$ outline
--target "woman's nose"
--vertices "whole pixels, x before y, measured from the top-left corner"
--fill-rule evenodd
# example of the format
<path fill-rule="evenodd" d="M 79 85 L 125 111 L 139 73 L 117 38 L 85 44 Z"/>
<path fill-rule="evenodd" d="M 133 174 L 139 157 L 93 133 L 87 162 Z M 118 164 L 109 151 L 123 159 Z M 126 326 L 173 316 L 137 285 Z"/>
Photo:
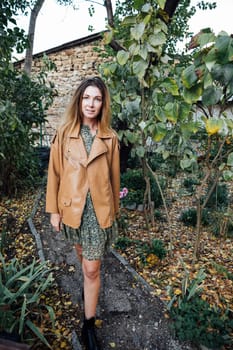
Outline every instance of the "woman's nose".
<path fill-rule="evenodd" d="M 94 100 L 95 99 L 91 98 L 88 100 L 89 106 L 93 106 L 94 104 Z"/>

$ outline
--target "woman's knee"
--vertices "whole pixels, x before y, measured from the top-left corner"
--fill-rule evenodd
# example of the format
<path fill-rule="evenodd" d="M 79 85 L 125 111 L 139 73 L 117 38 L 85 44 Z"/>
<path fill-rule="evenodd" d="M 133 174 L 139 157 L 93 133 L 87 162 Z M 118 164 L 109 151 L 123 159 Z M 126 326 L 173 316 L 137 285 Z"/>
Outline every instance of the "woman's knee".
<path fill-rule="evenodd" d="M 95 279 L 99 278 L 100 274 L 100 261 L 89 261 L 85 259 L 83 259 L 83 269 L 84 277 L 85 277 L 91 280 L 95 280 Z"/>

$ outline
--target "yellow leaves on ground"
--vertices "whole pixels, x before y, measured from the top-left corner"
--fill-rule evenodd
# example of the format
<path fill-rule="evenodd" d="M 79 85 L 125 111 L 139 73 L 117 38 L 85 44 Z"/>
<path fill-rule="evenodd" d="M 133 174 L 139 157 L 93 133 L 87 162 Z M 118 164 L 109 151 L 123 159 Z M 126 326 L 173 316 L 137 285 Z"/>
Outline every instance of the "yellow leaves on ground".
<path fill-rule="evenodd" d="M 217 237 L 207 230 L 203 231 L 201 241 L 202 253 L 199 260 L 193 265 L 193 253 L 195 238 L 195 228 L 184 226 L 181 221 L 177 219 L 183 207 L 188 207 L 188 200 L 192 199 L 185 197 L 173 202 L 172 206 L 169 210 L 169 214 L 172 225 L 173 248 L 172 255 L 167 254 L 166 258 L 157 263 L 156 255 L 152 254 L 147 255 L 145 264 L 139 262 L 136 247 L 132 244 L 121 252 L 124 256 L 141 276 L 154 288 L 153 294 L 157 296 L 162 300 L 169 301 L 170 298 L 167 293 L 167 287 L 171 285 L 176 296 L 182 295 L 181 285 L 184 278 L 188 273 L 190 281 L 194 279 L 200 269 L 204 269 L 207 275 L 202 284 L 202 298 L 207 301 L 210 305 L 219 307 L 224 310 L 228 309 L 233 310 L 233 267 L 232 262 L 233 242 L 233 238 Z M 149 242 L 154 238 L 162 240 L 168 248 L 169 241 L 169 233 L 167 227 L 167 222 L 158 222 L 159 227 L 153 228 L 148 232 L 143 224 L 144 220 L 143 213 L 137 212 L 127 211 L 128 219 L 128 228 L 127 237 L 133 241 Z M 231 278 L 227 278 L 227 273 L 231 273 Z"/>
<path fill-rule="evenodd" d="M 146 259 L 147 263 L 149 267 L 152 267 L 156 265 L 160 262 L 160 259 L 154 254 L 152 253 L 148 255 Z"/>
<path fill-rule="evenodd" d="M 103 320 L 97 319 L 95 321 L 95 326 L 98 328 L 102 328 L 103 324 Z"/>

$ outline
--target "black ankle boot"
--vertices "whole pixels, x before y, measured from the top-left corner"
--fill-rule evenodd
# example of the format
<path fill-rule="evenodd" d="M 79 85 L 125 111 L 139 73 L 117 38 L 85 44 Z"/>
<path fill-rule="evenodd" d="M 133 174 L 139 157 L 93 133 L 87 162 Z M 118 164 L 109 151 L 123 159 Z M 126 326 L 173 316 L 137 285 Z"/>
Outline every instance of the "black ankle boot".
<path fill-rule="evenodd" d="M 100 348 L 96 337 L 95 330 L 95 318 L 93 317 L 89 319 L 84 319 L 84 324 L 82 330 L 82 340 L 86 347 L 86 350 L 100 350 Z"/>

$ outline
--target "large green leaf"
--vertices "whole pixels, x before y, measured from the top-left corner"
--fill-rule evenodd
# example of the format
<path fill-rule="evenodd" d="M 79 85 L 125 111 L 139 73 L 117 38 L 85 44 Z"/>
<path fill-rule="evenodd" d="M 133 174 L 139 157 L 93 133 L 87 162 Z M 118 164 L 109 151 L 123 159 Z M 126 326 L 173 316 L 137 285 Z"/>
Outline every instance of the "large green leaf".
<path fill-rule="evenodd" d="M 189 115 L 191 111 L 192 105 L 184 101 L 180 102 L 179 103 L 179 119 L 180 121 L 184 121 Z"/>
<path fill-rule="evenodd" d="M 156 119 L 157 119 L 161 122 L 166 122 L 166 116 L 164 110 L 163 111 L 162 107 L 159 106 L 155 106 L 154 111 L 155 111 L 155 115 Z"/>
<path fill-rule="evenodd" d="M 157 2 L 162 10 L 163 9 L 164 9 L 166 1 L 167 0 L 157 0 Z"/>
<path fill-rule="evenodd" d="M 142 22 L 136 25 L 132 28 L 131 29 L 131 34 L 132 38 L 136 40 L 140 40 L 142 37 L 144 33 L 145 28 L 145 24 L 146 23 Z"/>
<path fill-rule="evenodd" d="M 166 41 L 166 35 L 161 31 L 155 34 L 150 35 L 148 39 L 148 41 L 153 47 L 163 45 Z"/>
<path fill-rule="evenodd" d="M 169 102 L 165 105 L 164 112 L 165 110 L 165 114 L 168 120 L 174 123 L 176 123 L 178 119 L 179 113 L 179 107 L 178 103 Z"/>
<path fill-rule="evenodd" d="M 202 88 L 201 84 L 199 84 L 189 89 L 184 89 L 184 98 L 186 102 L 191 104 L 197 102 L 200 98 L 202 94 Z"/>
<path fill-rule="evenodd" d="M 135 150 L 137 155 L 138 155 L 139 158 L 143 158 L 145 154 L 145 148 L 143 146 L 139 146 L 135 148 L 137 149 Z"/>
<path fill-rule="evenodd" d="M 199 44 L 201 48 L 207 45 L 207 44 L 209 45 L 215 41 L 215 37 L 214 33 L 210 30 L 207 30 L 206 28 L 205 32 L 201 33 L 198 37 L 198 44 Z"/>
<path fill-rule="evenodd" d="M 167 129 L 165 125 L 162 123 L 157 123 L 155 128 L 154 129 L 153 135 L 153 139 L 155 142 L 159 142 L 165 137 L 167 133 Z"/>
<path fill-rule="evenodd" d="M 202 103 L 207 106 L 214 105 L 215 105 L 220 101 L 222 93 L 221 89 L 217 88 L 213 86 L 211 86 L 209 87 L 203 91 L 202 99 Z"/>
<path fill-rule="evenodd" d="M 181 129 L 182 133 L 185 137 L 185 138 L 189 137 L 193 134 L 194 134 L 198 131 L 199 127 L 198 129 L 198 124 L 194 122 L 187 122 L 189 123 L 185 123 L 181 124 Z"/>
<path fill-rule="evenodd" d="M 216 51 L 216 55 L 218 58 L 219 63 L 224 64 L 226 64 L 232 56 L 233 54 L 233 39 L 230 37 L 232 36 L 224 35 L 219 35 L 216 40 L 215 47 Z"/>
<path fill-rule="evenodd" d="M 217 64 L 213 67 L 211 72 L 213 79 L 214 79 L 220 82 L 221 84 L 226 85 L 232 81 L 233 77 L 233 63 L 228 63 L 230 64 L 220 65 L 222 64 Z"/>
<path fill-rule="evenodd" d="M 138 60 L 140 61 L 133 62 L 133 73 L 138 76 L 139 79 L 142 79 L 144 77 L 146 69 L 147 69 L 148 65 L 148 63 L 147 62 L 143 60 Z"/>
<path fill-rule="evenodd" d="M 129 53 L 128 51 L 120 50 L 119 52 L 118 50 L 117 57 L 118 63 L 121 65 L 125 65 L 129 58 Z"/>
<path fill-rule="evenodd" d="M 198 81 L 198 77 L 196 73 L 196 67 L 193 65 L 190 66 L 183 70 L 181 78 L 182 78 L 182 81 L 185 87 L 189 89 L 194 86 L 197 82 Z"/>
<path fill-rule="evenodd" d="M 178 96 L 179 94 L 179 89 L 176 81 L 174 81 L 176 80 L 171 78 L 167 78 L 159 85 L 162 87 L 163 87 L 170 93 L 174 96 Z"/>

